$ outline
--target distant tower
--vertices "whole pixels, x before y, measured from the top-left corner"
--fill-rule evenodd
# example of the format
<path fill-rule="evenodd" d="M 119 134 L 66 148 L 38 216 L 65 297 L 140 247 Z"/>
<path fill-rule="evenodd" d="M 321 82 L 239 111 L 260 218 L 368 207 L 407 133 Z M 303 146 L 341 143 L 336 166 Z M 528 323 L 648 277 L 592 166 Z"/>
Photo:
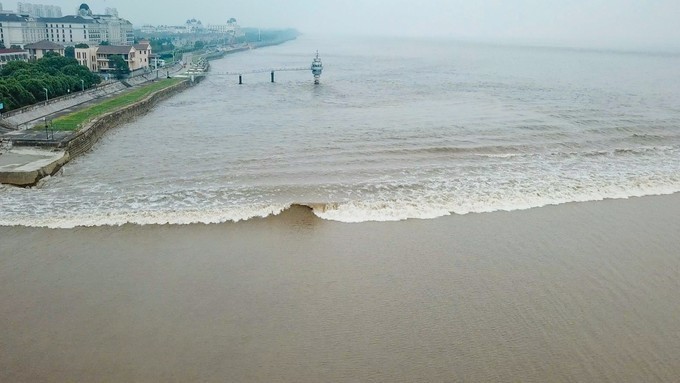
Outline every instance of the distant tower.
<path fill-rule="evenodd" d="M 78 11 L 78 15 L 85 17 L 86 16 L 92 16 L 92 12 L 87 4 L 83 3 L 82 3 L 79 8 Z"/>

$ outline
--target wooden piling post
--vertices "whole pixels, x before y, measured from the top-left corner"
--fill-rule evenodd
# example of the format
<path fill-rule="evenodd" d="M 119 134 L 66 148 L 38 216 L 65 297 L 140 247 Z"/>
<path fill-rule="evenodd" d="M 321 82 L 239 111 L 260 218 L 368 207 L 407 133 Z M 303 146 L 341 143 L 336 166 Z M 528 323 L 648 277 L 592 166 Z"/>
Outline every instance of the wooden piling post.
<path fill-rule="evenodd" d="M 239 75 L 239 85 L 243 84 L 242 83 L 242 75 Z"/>
<path fill-rule="evenodd" d="M 273 83 L 275 82 L 275 78 L 274 71 L 271 71 L 271 82 Z"/>

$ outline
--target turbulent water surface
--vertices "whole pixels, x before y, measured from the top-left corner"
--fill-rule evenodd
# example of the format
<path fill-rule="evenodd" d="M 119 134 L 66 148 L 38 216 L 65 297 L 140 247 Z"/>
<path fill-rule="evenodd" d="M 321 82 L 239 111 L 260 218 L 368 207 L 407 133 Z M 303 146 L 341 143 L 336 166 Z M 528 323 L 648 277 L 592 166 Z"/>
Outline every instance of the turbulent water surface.
<path fill-rule="evenodd" d="M 680 192 L 680 59 L 678 55 L 479 45 L 442 41 L 410 40 L 327 40 L 304 38 L 283 45 L 231 55 L 212 64 L 212 75 L 199 85 L 159 105 L 153 112 L 111 132 L 88 154 L 67 165 L 61 174 L 30 190 L 0 186 L 0 225 L 64 227 L 134 223 L 213 223 L 275 214 L 295 203 L 312 205 L 321 218 L 350 222 L 430 218 L 451 214 L 520 209 L 558 203 Z M 218 73 L 309 65 L 317 47 L 325 64 L 321 85 L 314 86 L 310 72 L 278 72 L 275 84 L 269 83 L 269 73 L 245 75 L 240 87 L 236 78 Z"/>

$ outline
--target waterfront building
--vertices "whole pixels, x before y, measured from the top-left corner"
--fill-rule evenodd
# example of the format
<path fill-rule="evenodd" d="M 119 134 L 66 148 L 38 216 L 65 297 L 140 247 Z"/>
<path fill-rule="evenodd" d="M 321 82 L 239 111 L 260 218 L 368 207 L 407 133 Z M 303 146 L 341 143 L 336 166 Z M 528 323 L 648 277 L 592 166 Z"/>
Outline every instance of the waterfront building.
<path fill-rule="evenodd" d="M 98 72 L 97 61 L 97 52 L 98 46 L 88 46 L 86 47 L 75 47 L 74 51 L 75 57 L 79 64 L 84 66 L 88 68 L 92 72 Z"/>
<path fill-rule="evenodd" d="M 102 41 L 102 35 L 101 26 L 93 19 L 89 17 L 75 16 L 67 16 L 59 18 L 44 18 L 40 20 L 45 23 L 45 30 L 47 34 L 47 40 L 58 43 L 68 45 L 72 45 L 84 43 L 98 43 Z"/>
<path fill-rule="evenodd" d="M 29 61 L 29 55 L 28 51 L 20 49 L 0 49 L 0 68 L 7 64 L 8 62 L 15 61 Z"/>
<path fill-rule="evenodd" d="M 29 59 L 33 60 L 37 60 L 41 58 L 48 52 L 53 52 L 58 54 L 64 57 L 65 50 L 65 46 L 46 40 L 38 42 L 24 45 L 24 49 L 28 51 Z"/>
<path fill-rule="evenodd" d="M 136 55 L 137 63 L 136 62 L 137 69 L 142 69 L 149 68 L 151 64 L 152 48 L 148 40 L 140 40 L 138 44 L 133 45 L 136 51 Z"/>
<path fill-rule="evenodd" d="M 80 64 L 85 66 L 93 72 L 97 72 L 106 73 L 115 70 L 110 63 L 112 56 L 120 56 L 127 62 L 129 69 L 133 72 L 143 70 L 148 70 L 150 66 L 150 59 L 152 49 L 148 41 L 142 41 L 138 44 L 132 45 L 107 45 L 93 46 L 85 48 L 75 48 L 75 58 Z"/>
<path fill-rule="evenodd" d="M 135 71 L 136 62 L 135 58 L 136 54 L 136 49 L 132 46 L 103 45 L 98 47 L 96 56 L 97 58 L 97 66 L 99 72 L 110 72 L 116 69 L 110 64 L 112 56 L 121 56 L 125 62 L 127 62 L 128 66 L 131 71 Z"/>
<path fill-rule="evenodd" d="M 7 48 L 14 46 L 22 47 L 27 44 L 34 43 L 44 40 L 48 40 L 62 45 L 91 44 L 99 44 L 104 41 L 114 45 L 132 45 L 134 41 L 133 25 L 127 20 L 120 18 L 114 14 L 100 15 L 94 15 L 87 4 L 82 4 L 75 15 L 52 17 L 36 17 L 29 14 L 0 13 L 0 39 Z"/>
<path fill-rule="evenodd" d="M 186 29 L 187 33 L 200 33 L 204 31 L 204 28 L 201 21 L 196 19 L 191 19 L 186 21 Z"/>
<path fill-rule="evenodd" d="M 231 37 L 239 37 L 244 35 L 240 27 L 237 23 L 236 19 L 232 18 L 227 21 L 227 24 L 214 24 L 206 26 L 206 30 L 211 33 L 225 34 Z"/>
<path fill-rule="evenodd" d="M 31 16 L 12 13 L 0 13 L 0 38 L 5 48 L 10 48 L 14 46 L 22 47 L 26 44 L 36 42 L 47 39 L 45 28 L 45 24 Z"/>
<path fill-rule="evenodd" d="M 100 29 L 102 32 L 101 41 L 107 41 L 111 44 L 128 45 L 132 45 L 134 42 L 134 29 L 132 25 L 129 21 L 113 15 L 96 15 L 92 18 L 100 25 Z"/>

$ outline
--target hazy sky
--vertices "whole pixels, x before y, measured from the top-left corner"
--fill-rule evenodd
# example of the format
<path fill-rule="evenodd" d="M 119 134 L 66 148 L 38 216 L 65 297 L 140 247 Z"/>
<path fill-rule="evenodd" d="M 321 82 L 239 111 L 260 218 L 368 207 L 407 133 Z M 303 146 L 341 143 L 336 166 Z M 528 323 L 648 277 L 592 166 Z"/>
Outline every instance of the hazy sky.
<path fill-rule="evenodd" d="M 646 45 L 680 47 L 680 0 L 409 0 L 289 0 L 190 0 L 92 0 L 86 1 L 96 13 L 103 13 L 105 7 L 116 7 L 120 15 L 138 26 L 145 23 L 156 24 L 180 24 L 189 18 L 196 18 L 205 23 L 222 23 L 232 16 L 243 26 L 274 27 L 293 27 L 307 34 L 323 34 L 445 36 L 468 39 L 491 40 L 510 40 L 528 42 L 548 42 L 588 46 L 638 47 Z M 64 0 L 27 0 L 26 2 L 60 5 L 64 14 L 72 14 L 81 2 Z M 16 9 L 16 2 L 1 1 L 5 9 Z"/>

